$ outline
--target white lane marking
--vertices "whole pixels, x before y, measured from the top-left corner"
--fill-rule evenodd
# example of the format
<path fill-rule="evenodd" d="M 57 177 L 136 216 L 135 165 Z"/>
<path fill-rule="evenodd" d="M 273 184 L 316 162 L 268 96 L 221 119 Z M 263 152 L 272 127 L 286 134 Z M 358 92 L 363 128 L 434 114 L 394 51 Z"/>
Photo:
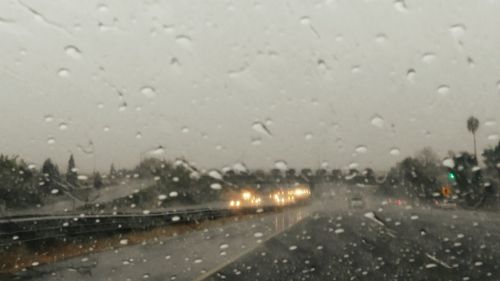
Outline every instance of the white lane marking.
<path fill-rule="evenodd" d="M 452 269 L 452 267 L 443 261 L 434 256 L 430 255 L 431 254 L 426 253 L 426 255 L 429 259 L 433 260 L 433 261 L 438 263 L 444 267 L 450 269 Z"/>

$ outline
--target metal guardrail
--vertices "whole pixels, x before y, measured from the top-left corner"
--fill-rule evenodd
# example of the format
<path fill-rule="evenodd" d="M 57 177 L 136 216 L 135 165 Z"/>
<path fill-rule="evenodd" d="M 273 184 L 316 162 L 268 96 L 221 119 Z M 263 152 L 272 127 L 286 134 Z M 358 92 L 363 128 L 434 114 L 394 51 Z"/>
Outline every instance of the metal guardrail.
<path fill-rule="evenodd" d="M 59 239 L 91 235 L 122 232 L 133 230 L 142 230 L 155 227 L 177 224 L 196 222 L 206 220 L 211 220 L 234 215 L 255 213 L 260 208 L 264 213 L 280 207 L 274 206 L 264 206 L 262 207 L 246 207 L 237 209 L 219 208 L 204 208 L 159 212 L 152 212 L 148 214 L 128 214 L 70 215 L 52 216 L 48 215 L 36 216 L 21 216 L 9 217 L 0 219 L 0 247 L 5 248 L 14 245 L 51 239 Z"/>

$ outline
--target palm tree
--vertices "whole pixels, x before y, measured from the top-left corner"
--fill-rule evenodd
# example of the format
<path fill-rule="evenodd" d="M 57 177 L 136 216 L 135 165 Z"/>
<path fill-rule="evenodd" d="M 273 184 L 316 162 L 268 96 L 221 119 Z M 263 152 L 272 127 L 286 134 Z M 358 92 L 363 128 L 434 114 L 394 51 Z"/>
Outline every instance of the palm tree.
<path fill-rule="evenodd" d="M 476 140 L 476 136 L 475 134 L 479 127 L 479 121 L 476 117 L 472 116 L 470 116 L 467 120 L 467 127 L 468 131 L 472 133 L 474 141 L 474 154 L 476 159 L 477 159 L 477 155 Z"/>

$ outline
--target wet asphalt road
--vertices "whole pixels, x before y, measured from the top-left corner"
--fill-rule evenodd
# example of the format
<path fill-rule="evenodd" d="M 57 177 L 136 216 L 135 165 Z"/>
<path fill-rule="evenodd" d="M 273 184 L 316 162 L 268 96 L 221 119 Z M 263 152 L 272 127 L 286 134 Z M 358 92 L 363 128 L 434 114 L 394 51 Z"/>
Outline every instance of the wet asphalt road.
<path fill-rule="evenodd" d="M 12 277 L 21 280 L 273 280 L 500 280 L 500 214 L 459 210 L 444 210 L 374 204 L 365 208 L 349 209 L 346 202 L 324 200 L 318 203 L 284 212 L 256 217 L 174 237 L 161 238 L 141 244 L 88 255 L 53 264 L 33 268 Z"/>
<path fill-rule="evenodd" d="M 36 266 L 9 276 L 0 276 L 0 280 L 46 280 L 57 281 L 70 280 L 75 281 L 110 280 L 130 281 L 135 280 L 200 280 L 207 276 L 211 269 L 218 268 L 230 263 L 245 254 L 250 252 L 264 241 L 284 231 L 308 216 L 308 207 L 287 209 L 277 212 L 229 218 L 223 223 L 195 231 L 178 235 L 163 237 L 159 236 L 139 244 L 125 246 L 106 251 L 86 255 L 50 264 Z"/>
<path fill-rule="evenodd" d="M 492 213 L 452 210 L 422 209 L 386 206 L 375 210 L 364 209 L 329 211 L 319 211 L 288 230 L 267 241 L 251 252 L 223 268 L 217 270 L 205 280 L 500 280 L 500 216 Z"/>

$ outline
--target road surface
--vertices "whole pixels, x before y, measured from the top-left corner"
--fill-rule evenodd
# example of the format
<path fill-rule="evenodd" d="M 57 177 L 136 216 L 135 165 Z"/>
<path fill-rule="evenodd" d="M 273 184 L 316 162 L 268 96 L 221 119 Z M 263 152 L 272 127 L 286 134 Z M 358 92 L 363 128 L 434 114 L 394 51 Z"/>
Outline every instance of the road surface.
<path fill-rule="evenodd" d="M 200 280 L 211 275 L 214 269 L 221 268 L 245 254 L 250 252 L 266 240 L 284 231 L 306 217 L 308 213 L 308 207 L 289 209 L 276 213 L 267 213 L 257 214 L 252 218 L 245 217 L 221 226 L 217 226 L 186 234 L 164 238 L 160 238 L 137 245 L 119 248 L 115 250 L 88 255 L 49 265 L 34 267 L 25 272 L 18 273 L 14 278 L 20 280 L 167 280 Z"/>
<path fill-rule="evenodd" d="M 449 211 L 430 209 L 408 209 L 393 206 L 378 210 L 319 211 L 287 231 L 265 242 L 253 251 L 214 273 L 207 280 L 500 280 L 500 215 L 467 211 Z"/>
<path fill-rule="evenodd" d="M 460 210 L 442 210 L 405 206 L 381 205 L 374 200 L 362 208 L 350 209 L 345 199 L 326 199 L 307 206 L 233 222 L 173 237 L 156 239 L 142 244 L 89 255 L 49 265 L 36 267 L 16 276 L 21 280 L 466 280 L 500 280 L 500 214 Z"/>

